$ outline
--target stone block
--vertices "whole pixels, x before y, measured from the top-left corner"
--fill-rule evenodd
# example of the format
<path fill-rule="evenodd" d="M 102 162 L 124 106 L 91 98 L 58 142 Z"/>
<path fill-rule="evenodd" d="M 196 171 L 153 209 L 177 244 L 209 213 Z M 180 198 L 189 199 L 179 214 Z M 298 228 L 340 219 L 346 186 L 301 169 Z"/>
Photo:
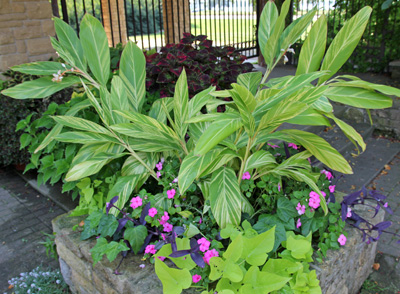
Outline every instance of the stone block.
<path fill-rule="evenodd" d="M 0 54 L 0 72 L 7 70 L 9 67 L 20 64 L 29 62 L 28 61 L 28 57 L 26 55 L 22 54 L 12 54 L 14 55 L 1 56 Z"/>
<path fill-rule="evenodd" d="M 14 37 L 12 30 L 8 29 L 0 29 L 0 45 L 2 45 L 11 44 L 15 42 Z"/>
<path fill-rule="evenodd" d="M 14 29 L 14 36 L 16 40 L 21 40 L 32 39 L 40 37 L 42 37 L 42 30 L 41 26 L 23 26 L 25 27 L 15 28 Z"/>
<path fill-rule="evenodd" d="M 26 9 L 25 8 L 25 4 L 23 3 L 12 3 L 12 12 L 15 13 L 25 13 Z"/>
<path fill-rule="evenodd" d="M 12 8 L 11 9 L 11 5 L 10 0 L 4 0 L 0 1 L 0 15 L 4 14 L 8 14 L 10 13 Z"/>
<path fill-rule="evenodd" d="M 31 39 L 26 41 L 29 55 L 39 55 L 44 54 L 51 53 L 55 52 L 51 45 L 50 39 L 46 38 L 38 38 L 36 39 Z"/>
<path fill-rule="evenodd" d="M 23 23 L 25 27 L 36 26 L 41 26 L 41 22 L 43 21 L 39 20 L 36 20 L 26 19 L 28 20 L 24 20 Z"/>
<path fill-rule="evenodd" d="M 27 19 L 25 14 L 11 14 L 9 13 L 7 14 L 0 15 L 0 23 L 4 22 L 13 21 L 15 21 L 14 22 L 19 20 L 19 21 Z M 6 27 L 12 27 L 15 25 L 13 24 L 8 26 Z M 22 22 L 18 22 L 21 23 L 22 26 Z"/>
<path fill-rule="evenodd" d="M 50 19 L 46 20 L 42 20 L 42 23 L 41 23 L 43 34 L 46 36 L 53 36 L 55 35 L 54 22 Z"/>
<path fill-rule="evenodd" d="M 26 46 L 26 44 L 24 40 L 18 40 L 20 41 L 16 41 L 17 52 L 20 53 L 25 53 L 27 49 Z"/>
<path fill-rule="evenodd" d="M 49 19 L 52 17 L 52 13 L 51 4 L 47 1 L 45 2 L 34 2 L 26 3 L 27 17 L 30 19 Z"/>

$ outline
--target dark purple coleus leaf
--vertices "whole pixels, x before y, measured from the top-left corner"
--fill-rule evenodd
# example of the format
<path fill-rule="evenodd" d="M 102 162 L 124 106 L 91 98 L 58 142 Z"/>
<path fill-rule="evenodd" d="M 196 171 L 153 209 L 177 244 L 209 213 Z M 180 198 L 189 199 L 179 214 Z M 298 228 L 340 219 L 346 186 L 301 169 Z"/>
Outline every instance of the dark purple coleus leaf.
<path fill-rule="evenodd" d="M 149 211 L 151 204 L 149 201 L 142 210 L 141 215 L 139 220 L 141 225 L 145 225 L 146 223 L 145 218 L 149 213 Z"/>
<path fill-rule="evenodd" d="M 388 221 L 384 221 L 379 223 L 372 227 L 374 228 L 371 229 L 375 230 L 379 230 L 377 231 L 381 232 L 386 229 L 390 227 L 392 224 L 392 222 Z"/>
<path fill-rule="evenodd" d="M 191 250 L 178 250 L 173 252 L 168 256 L 171 257 L 176 258 L 181 257 L 187 255 L 189 255 L 191 252 Z"/>
<path fill-rule="evenodd" d="M 168 67 L 170 65 L 167 60 L 163 59 L 162 59 L 156 64 L 157 66 Z"/>
<path fill-rule="evenodd" d="M 138 252 L 139 253 L 141 254 L 142 253 L 146 250 L 145 249 L 150 242 L 153 236 L 153 234 L 148 234 L 150 235 L 146 235 L 148 236 L 146 237 L 142 246 Z"/>
<path fill-rule="evenodd" d="M 122 218 L 118 220 L 118 224 L 119 223 L 117 228 L 116 231 L 117 232 L 121 231 L 124 227 L 126 224 L 128 220 L 127 218 Z"/>
<path fill-rule="evenodd" d="M 107 202 L 106 205 L 106 212 L 108 216 L 109 211 L 114 205 L 114 203 L 116 203 L 119 197 L 118 195 L 114 197 L 109 201 L 111 202 Z"/>
<path fill-rule="evenodd" d="M 199 267 L 203 268 L 205 267 L 205 263 L 203 257 L 197 252 L 192 252 L 194 253 L 190 253 L 190 255 L 192 259 Z"/>
<path fill-rule="evenodd" d="M 165 241 L 160 241 L 155 244 L 155 248 L 156 250 L 160 250 L 166 243 Z"/>
<path fill-rule="evenodd" d="M 185 231 L 185 229 L 181 226 L 174 226 L 172 232 L 173 232 L 178 236 L 182 235 Z"/>
<path fill-rule="evenodd" d="M 158 75 L 157 80 L 157 82 L 160 83 L 169 83 L 173 81 L 174 81 L 174 76 L 168 71 L 164 70 Z"/>

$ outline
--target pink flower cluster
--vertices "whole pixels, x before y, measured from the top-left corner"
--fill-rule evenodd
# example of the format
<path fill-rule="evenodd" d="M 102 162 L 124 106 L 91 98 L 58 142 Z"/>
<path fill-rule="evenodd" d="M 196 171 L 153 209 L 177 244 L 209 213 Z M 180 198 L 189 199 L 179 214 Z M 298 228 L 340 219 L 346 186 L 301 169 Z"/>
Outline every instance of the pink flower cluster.
<path fill-rule="evenodd" d="M 251 176 L 249 172 L 245 172 L 242 177 L 243 180 L 248 180 L 252 177 Z"/>
<path fill-rule="evenodd" d="M 335 185 L 330 185 L 329 188 L 330 193 L 334 193 L 335 191 Z"/>
<path fill-rule="evenodd" d="M 198 244 L 200 244 L 199 250 L 203 252 L 205 252 L 209 249 L 210 245 L 210 243 L 207 239 L 203 237 L 204 238 L 202 238 L 198 240 L 197 241 Z"/>
<path fill-rule="evenodd" d="M 341 234 L 338 239 L 339 244 L 342 246 L 344 246 L 347 240 L 347 238 L 342 234 Z"/>
<path fill-rule="evenodd" d="M 296 150 L 298 149 L 298 146 L 297 145 L 293 143 L 289 143 L 288 146 L 289 147 L 291 147 Z"/>
<path fill-rule="evenodd" d="M 206 263 L 209 264 L 210 259 L 213 257 L 218 257 L 219 255 L 218 251 L 215 249 L 211 249 L 213 250 L 209 250 L 206 252 L 205 253 L 203 258 Z"/>
<path fill-rule="evenodd" d="M 168 212 L 165 211 L 164 214 L 159 221 L 160 224 L 163 225 L 168 221 L 170 217 L 169 218 Z"/>
<path fill-rule="evenodd" d="M 305 212 L 305 205 L 301 205 L 300 201 L 297 205 L 296 210 L 297 210 L 299 215 L 303 215 Z"/>
<path fill-rule="evenodd" d="M 202 278 L 201 275 L 196 275 L 198 274 L 192 276 L 193 283 L 198 283 L 201 279 Z"/>
<path fill-rule="evenodd" d="M 321 173 L 325 174 L 328 180 L 331 180 L 333 177 L 332 173 L 328 171 L 324 170 L 321 170 Z"/>
<path fill-rule="evenodd" d="M 164 232 L 171 232 L 173 228 L 173 226 L 167 222 L 163 224 Z"/>
<path fill-rule="evenodd" d="M 299 218 L 296 223 L 296 228 L 300 228 L 302 224 L 301 225 L 301 221 L 300 218 Z"/>
<path fill-rule="evenodd" d="M 138 196 L 136 197 L 135 197 L 131 199 L 131 203 L 130 205 L 133 209 L 137 209 L 135 208 L 142 206 L 143 203 L 141 198 Z"/>
<path fill-rule="evenodd" d="M 150 208 L 148 214 L 150 217 L 154 217 L 157 213 L 157 209 L 153 207 L 154 208 Z"/>
<path fill-rule="evenodd" d="M 167 195 L 168 199 L 173 199 L 176 193 L 176 190 L 174 189 L 170 189 L 172 190 L 167 190 Z"/>
<path fill-rule="evenodd" d="M 145 254 L 156 254 L 157 250 L 155 249 L 155 245 L 147 245 L 145 249 Z"/>
<path fill-rule="evenodd" d="M 312 191 L 311 191 L 309 195 L 310 196 L 309 201 L 309 206 L 315 209 L 317 209 L 320 205 L 320 200 L 319 196 L 316 192 Z"/>

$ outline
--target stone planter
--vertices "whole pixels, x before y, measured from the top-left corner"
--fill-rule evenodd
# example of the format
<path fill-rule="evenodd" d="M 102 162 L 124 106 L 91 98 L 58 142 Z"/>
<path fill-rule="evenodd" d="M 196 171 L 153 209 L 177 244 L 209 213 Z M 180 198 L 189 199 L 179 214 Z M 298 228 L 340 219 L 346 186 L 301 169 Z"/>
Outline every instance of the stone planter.
<path fill-rule="evenodd" d="M 90 250 L 95 244 L 95 240 L 80 241 L 80 232 L 72 232 L 72 227 L 80 222 L 84 217 L 68 217 L 68 213 L 53 219 L 53 229 L 56 234 L 56 242 L 62 275 L 73 293 L 92 294 L 134 293 L 138 294 L 142 293 L 151 294 L 162 293 L 162 286 L 155 273 L 153 265 L 147 264 L 143 269 L 139 266 L 144 263 L 139 256 L 129 255 L 123 262 L 119 270 L 122 275 L 114 275 L 113 273 L 119 262 L 119 257 L 111 264 L 105 257 L 93 267 Z M 323 263 L 316 263 L 311 265 L 317 272 L 323 294 L 356 294 L 372 270 L 377 244 L 370 244 L 362 243 L 360 233 L 355 229 L 347 227 L 348 237 L 346 245 L 339 250 L 328 252 L 328 256 Z M 359 213 L 369 220 L 373 215 L 374 211 L 365 210 Z M 377 223 L 383 220 L 384 212 L 382 211 L 373 219 L 373 223 Z"/>

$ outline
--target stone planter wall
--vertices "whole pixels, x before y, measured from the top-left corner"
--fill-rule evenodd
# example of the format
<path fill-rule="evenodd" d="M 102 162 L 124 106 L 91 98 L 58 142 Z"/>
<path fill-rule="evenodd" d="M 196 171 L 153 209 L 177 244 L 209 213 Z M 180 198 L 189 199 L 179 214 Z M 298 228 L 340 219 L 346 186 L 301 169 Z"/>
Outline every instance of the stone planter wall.
<path fill-rule="evenodd" d="M 80 241 L 80 232 L 74 232 L 71 228 L 82 220 L 82 217 L 69 217 L 65 214 L 53 219 L 53 229 L 56 234 L 56 242 L 61 270 L 65 280 L 73 293 L 88 294 L 95 294 L 132 293 L 139 294 L 143 293 L 150 294 L 162 293 L 162 286 L 155 273 L 153 266 L 147 263 L 143 269 L 138 266 L 144 263 L 139 256 L 129 256 L 123 262 L 119 270 L 122 275 L 114 275 L 113 271 L 118 266 L 119 258 L 111 263 L 105 258 L 93 267 L 89 250 L 95 245 L 96 240 Z M 329 252 L 327 257 L 323 264 L 318 263 L 311 265 L 317 272 L 323 294 L 356 294 L 359 289 L 372 270 L 377 244 L 369 244 L 361 243 L 361 237 L 357 230 L 350 228 L 346 228 L 349 233 L 347 244 L 339 250 Z M 384 216 L 383 211 L 374 219 L 374 223 L 382 221 Z M 372 212 L 365 212 L 372 217 Z"/>

